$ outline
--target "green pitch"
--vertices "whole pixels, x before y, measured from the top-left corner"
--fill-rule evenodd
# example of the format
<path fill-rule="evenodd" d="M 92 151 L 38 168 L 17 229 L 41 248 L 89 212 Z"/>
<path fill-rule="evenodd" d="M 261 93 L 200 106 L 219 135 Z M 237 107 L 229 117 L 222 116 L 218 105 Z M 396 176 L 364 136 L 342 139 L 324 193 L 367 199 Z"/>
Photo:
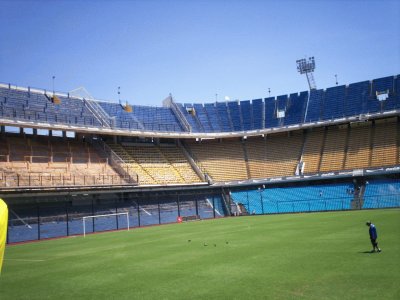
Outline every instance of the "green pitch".
<path fill-rule="evenodd" d="M 170 225 L 91 235 L 86 237 L 75 237 L 20 245 L 8 246 L 6 250 L 3 271 L 0 277 L 0 299 L 151 299 L 400 299 L 400 209 L 355 211 L 326 213 L 240 217 Z M 371 248 L 365 221 L 370 219 L 376 224 L 382 253 L 367 253 Z"/>

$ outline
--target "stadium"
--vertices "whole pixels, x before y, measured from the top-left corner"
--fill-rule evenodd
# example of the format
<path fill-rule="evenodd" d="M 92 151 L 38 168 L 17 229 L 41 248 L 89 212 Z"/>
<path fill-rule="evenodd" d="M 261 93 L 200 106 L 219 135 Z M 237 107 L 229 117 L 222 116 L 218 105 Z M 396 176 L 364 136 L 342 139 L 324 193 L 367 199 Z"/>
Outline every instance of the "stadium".
<path fill-rule="evenodd" d="M 171 93 L 157 107 L 121 99 L 118 87 L 118 100 L 93 97 L 83 88 L 58 92 L 52 75 L 52 89 L 5 82 L 0 83 L 0 197 L 8 206 L 7 237 L 0 286 L 5 299 L 333 299 L 367 299 L 371 298 L 396 299 L 400 296 L 399 240 L 400 184 L 400 74 L 390 74 L 377 78 L 365 78 L 361 81 L 332 84 L 326 88 L 317 88 L 313 76 L 315 65 L 314 56 L 297 60 L 297 71 L 307 76 L 308 88 L 296 92 L 289 84 L 286 91 L 276 96 L 262 94 L 242 100 L 219 99 L 209 102 L 178 101 Z M 371 253 L 365 224 L 367 220 L 376 221 L 382 253 Z"/>
<path fill-rule="evenodd" d="M 108 222 L 94 218 L 85 224 L 87 232 L 125 228 L 129 224 L 134 227 L 175 222 L 180 218 L 201 219 L 253 214 L 266 214 L 399 207 L 399 142 L 400 76 L 396 75 L 319 90 L 317 89 L 270 98 L 200 104 L 177 103 L 170 97 L 165 99 L 162 108 L 97 101 L 66 94 L 2 84 L 0 88 L 2 136 L 1 147 L 1 197 L 7 201 L 10 211 L 8 242 L 12 243 L 47 238 L 83 234 L 82 217 L 128 212 L 129 220 L 123 215 L 116 215 Z"/>

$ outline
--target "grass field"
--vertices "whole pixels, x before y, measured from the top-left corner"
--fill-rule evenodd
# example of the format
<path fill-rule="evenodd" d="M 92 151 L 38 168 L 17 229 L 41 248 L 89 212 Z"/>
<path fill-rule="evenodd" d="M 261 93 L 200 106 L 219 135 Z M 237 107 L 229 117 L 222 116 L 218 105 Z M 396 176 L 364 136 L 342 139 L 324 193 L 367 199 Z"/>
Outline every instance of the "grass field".
<path fill-rule="evenodd" d="M 8 246 L 6 250 L 3 271 L 0 277 L 0 299 L 189 299 L 400 299 L 400 209 L 353 211 L 287 215 L 274 215 L 230 218 L 169 225 L 106 233 L 25 244 Z M 369 218 L 376 224 L 382 253 L 368 253 L 371 248 L 368 235 L 368 228 L 365 223 Z"/>

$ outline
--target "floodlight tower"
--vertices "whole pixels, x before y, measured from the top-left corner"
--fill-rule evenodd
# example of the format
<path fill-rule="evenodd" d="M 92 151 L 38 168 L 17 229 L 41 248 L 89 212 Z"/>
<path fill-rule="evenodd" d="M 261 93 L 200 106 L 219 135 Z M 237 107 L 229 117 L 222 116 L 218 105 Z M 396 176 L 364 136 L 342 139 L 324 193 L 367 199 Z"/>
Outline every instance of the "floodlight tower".
<path fill-rule="evenodd" d="M 315 90 L 316 88 L 316 84 L 314 78 L 313 73 L 315 69 L 315 61 L 314 57 L 309 57 L 307 61 L 307 58 L 301 59 L 296 61 L 297 65 L 297 69 L 300 74 L 306 74 L 306 75 L 310 90 Z"/>

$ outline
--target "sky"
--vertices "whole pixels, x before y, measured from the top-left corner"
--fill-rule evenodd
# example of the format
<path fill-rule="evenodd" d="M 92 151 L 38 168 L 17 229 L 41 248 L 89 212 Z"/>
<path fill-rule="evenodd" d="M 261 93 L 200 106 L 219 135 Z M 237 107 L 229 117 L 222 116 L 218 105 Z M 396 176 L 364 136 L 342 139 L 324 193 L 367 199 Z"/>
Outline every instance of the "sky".
<path fill-rule="evenodd" d="M 296 0 L 263 0 L 149 0 L 145 1 L 99 0 L 0 0 L 0 82 L 21 86 L 52 90 L 54 85 L 56 91 L 67 92 L 83 86 L 96 99 L 127 102 L 134 105 L 162 106 L 162 101 L 171 93 L 175 101 L 181 103 L 200 103 L 230 100 L 248 100 L 305 91 L 308 87 L 306 76 L 297 73 L 296 60 L 307 57 L 315 56 L 316 66 L 314 76 L 317 88 L 324 89 L 335 85 L 335 73 L 339 84 L 345 84 L 400 74 L 400 0 Z"/>

